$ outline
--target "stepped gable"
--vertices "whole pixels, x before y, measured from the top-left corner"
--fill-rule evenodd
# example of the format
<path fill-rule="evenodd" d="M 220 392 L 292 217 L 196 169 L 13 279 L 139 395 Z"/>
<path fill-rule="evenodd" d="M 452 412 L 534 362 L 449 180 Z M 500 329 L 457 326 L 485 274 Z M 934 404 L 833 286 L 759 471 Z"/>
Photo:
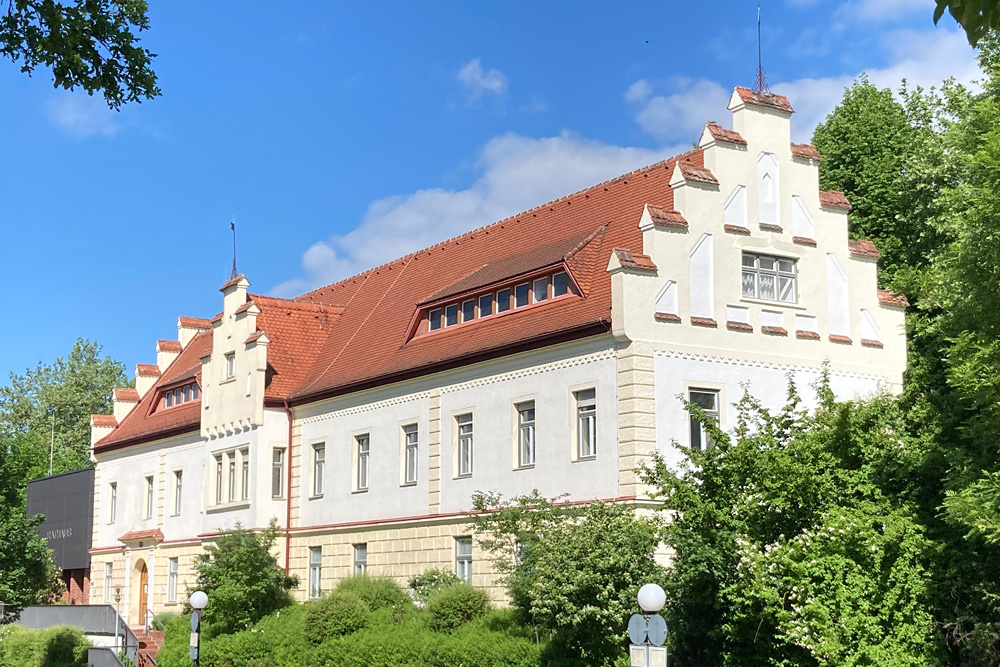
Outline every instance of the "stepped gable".
<path fill-rule="evenodd" d="M 643 237 L 638 225 L 645 203 L 654 200 L 668 209 L 674 207 L 670 180 L 676 162 L 683 161 L 689 173 L 705 173 L 702 152 L 697 149 L 594 186 L 441 243 L 299 297 L 300 301 L 344 306 L 343 314 L 334 322 L 308 374 L 289 398 L 302 399 L 348 391 L 370 383 L 402 378 L 530 345 L 536 347 L 550 340 L 607 332 L 610 326 L 611 280 L 605 269 L 611 247 L 641 253 Z M 510 262 L 535 248 L 579 239 L 584 233 L 595 236 L 568 261 L 575 281 L 585 286 L 583 295 L 550 301 L 465 325 L 407 339 L 418 305 L 491 263 Z M 592 247 L 601 253 L 601 257 L 591 256 Z"/>
<path fill-rule="evenodd" d="M 96 452 L 123 447 L 154 435 L 161 437 L 190 430 L 197 431 L 200 426 L 200 400 L 194 400 L 181 405 L 152 412 L 159 388 L 195 378 L 200 375 L 202 357 L 210 355 L 212 350 L 212 332 L 199 332 L 164 372 L 154 386 L 112 432 L 94 444 Z"/>

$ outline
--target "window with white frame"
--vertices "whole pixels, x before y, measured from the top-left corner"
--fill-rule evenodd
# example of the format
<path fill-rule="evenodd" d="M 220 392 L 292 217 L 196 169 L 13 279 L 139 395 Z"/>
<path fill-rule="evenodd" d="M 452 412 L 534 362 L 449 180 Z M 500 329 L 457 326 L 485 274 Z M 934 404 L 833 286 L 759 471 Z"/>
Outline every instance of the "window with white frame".
<path fill-rule="evenodd" d="M 174 470 L 174 493 L 173 514 L 177 515 L 181 514 L 182 504 L 183 470 Z"/>
<path fill-rule="evenodd" d="M 469 299 L 461 303 L 462 322 L 468 322 L 474 320 L 476 316 L 476 304 L 475 300 Z"/>
<path fill-rule="evenodd" d="M 319 497 L 323 495 L 324 489 L 325 461 L 325 443 L 317 443 L 312 446 L 312 497 Z"/>
<path fill-rule="evenodd" d="M 459 578 L 468 583 L 472 582 L 472 538 L 467 536 L 465 537 L 457 537 L 455 540 L 455 571 Z"/>
<path fill-rule="evenodd" d="M 403 441 L 404 448 L 403 457 L 404 473 L 403 478 L 405 484 L 413 484 L 417 482 L 418 456 L 418 443 L 419 433 L 417 424 L 411 424 L 403 427 Z"/>
<path fill-rule="evenodd" d="M 789 303 L 797 303 L 797 263 L 795 259 L 745 252 L 742 256 L 742 296 Z"/>
<path fill-rule="evenodd" d="M 689 402 L 701 408 L 707 418 L 711 419 L 717 423 L 719 419 L 719 390 L 710 389 L 691 388 L 688 397 Z M 710 435 L 706 431 L 703 423 L 691 412 L 689 417 L 690 427 L 690 445 L 692 449 L 704 450 L 712 447 L 713 443 Z"/>
<path fill-rule="evenodd" d="M 271 481 L 272 487 L 271 492 L 272 498 L 283 498 L 284 476 L 284 465 L 285 449 L 275 447 L 272 451 L 272 470 Z"/>
<path fill-rule="evenodd" d="M 356 472 L 355 476 L 356 490 L 361 491 L 367 490 L 369 485 L 370 434 L 362 434 L 355 437 L 356 445 Z"/>
<path fill-rule="evenodd" d="M 104 597 L 105 603 L 111 603 L 112 601 L 111 594 L 112 596 L 113 568 L 113 563 L 107 562 L 105 565 Z"/>
<path fill-rule="evenodd" d="M 366 574 L 367 568 L 367 543 L 353 544 L 354 557 L 353 564 L 353 571 L 354 575 L 362 575 Z"/>
<path fill-rule="evenodd" d="M 239 502 L 243 503 L 248 502 L 252 482 L 250 474 L 250 451 L 247 447 L 213 453 L 214 468 L 213 489 L 214 505 L 222 505 Z"/>
<path fill-rule="evenodd" d="M 530 295 L 531 291 L 529 282 L 514 286 L 514 295 L 515 307 L 522 307 L 528 305 L 530 301 Z"/>
<path fill-rule="evenodd" d="M 144 519 L 151 519 L 153 515 L 154 497 L 154 477 L 148 475 L 145 479 L 145 487 L 146 489 L 144 511 Z"/>
<path fill-rule="evenodd" d="M 236 374 L 235 352 L 229 352 L 224 355 L 225 363 L 225 375 L 226 379 L 234 378 Z"/>
<path fill-rule="evenodd" d="M 236 451 L 227 452 L 227 467 L 228 471 L 227 484 L 228 492 L 226 497 L 230 503 L 236 501 L 236 471 L 237 467 L 236 456 Z"/>
<path fill-rule="evenodd" d="M 214 456 L 215 462 L 215 504 L 222 504 L 223 500 L 224 481 L 223 476 L 223 458 L 222 454 L 217 454 Z"/>
<path fill-rule="evenodd" d="M 322 548 L 318 546 L 309 548 L 309 599 L 315 599 L 322 596 Z"/>
<path fill-rule="evenodd" d="M 520 403 L 515 406 L 517 415 L 518 468 L 534 466 L 535 462 L 535 403 L 533 400 Z"/>
<path fill-rule="evenodd" d="M 496 312 L 499 313 L 508 311 L 511 307 L 511 298 L 512 292 L 511 288 L 504 288 L 496 292 Z"/>
<path fill-rule="evenodd" d="M 457 472 L 458 476 L 467 476 L 472 474 L 473 470 L 473 415 L 471 413 L 456 416 L 457 438 Z"/>
<path fill-rule="evenodd" d="M 596 389 L 588 389 L 574 392 L 574 396 L 576 407 L 576 420 L 577 458 L 584 459 L 596 457 Z"/>
<path fill-rule="evenodd" d="M 532 282 L 532 302 L 535 303 L 543 301 L 548 298 L 549 277 L 548 276 L 536 279 Z"/>
<path fill-rule="evenodd" d="M 178 580 L 179 568 L 179 560 L 176 556 L 168 560 L 168 603 L 177 603 Z"/>
<path fill-rule="evenodd" d="M 249 449 L 244 449 L 240 451 L 241 461 L 241 495 L 240 493 L 241 500 L 245 501 L 249 499 L 250 485 L 250 464 Z"/>
<path fill-rule="evenodd" d="M 567 272 L 560 272 L 552 275 L 552 296 L 555 297 L 561 296 L 567 294 L 569 289 L 569 280 Z"/>
<path fill-rule="evenodd" d="M 109 523 L 113 524 L 116 520 L 117 506 L 117 482 L 113 482 L 109 484 Z"/>

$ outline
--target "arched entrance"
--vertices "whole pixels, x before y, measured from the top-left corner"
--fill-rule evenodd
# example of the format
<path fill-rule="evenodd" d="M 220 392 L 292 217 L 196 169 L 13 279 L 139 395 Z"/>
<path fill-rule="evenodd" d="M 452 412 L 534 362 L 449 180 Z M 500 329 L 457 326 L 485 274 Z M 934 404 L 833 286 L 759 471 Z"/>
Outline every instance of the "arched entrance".
<path fill-rule="evenodd" d="M 136 626 L 141 626 L 144 622 L 148 607 L 148 596 L 149 592 L 148 569 L 145 560 L 141 559 L 137 559 L 133 567 L 132 586 L 132 608 L 134 611 L 130 623 Z"/>

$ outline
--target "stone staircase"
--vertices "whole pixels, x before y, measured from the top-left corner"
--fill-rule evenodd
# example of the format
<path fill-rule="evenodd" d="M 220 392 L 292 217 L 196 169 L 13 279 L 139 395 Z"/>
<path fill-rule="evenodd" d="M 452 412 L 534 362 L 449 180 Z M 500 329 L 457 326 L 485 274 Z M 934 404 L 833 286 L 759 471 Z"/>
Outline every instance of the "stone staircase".
<path fill-rule="evenodd" d="M 164 640 L 164 631 L 150 630 L 148 633 L 144 628 L 141 627 L 132 629 L 139 641 L 139 664 L 135 667 L 151 667 L 155 666 L 155 656 L 162 647 Z"/>

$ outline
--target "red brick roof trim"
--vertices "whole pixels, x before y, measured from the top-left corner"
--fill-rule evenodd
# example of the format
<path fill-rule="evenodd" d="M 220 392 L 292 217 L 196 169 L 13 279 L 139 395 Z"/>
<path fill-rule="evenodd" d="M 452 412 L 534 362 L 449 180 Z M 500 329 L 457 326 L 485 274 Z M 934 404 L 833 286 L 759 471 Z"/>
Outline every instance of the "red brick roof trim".
<path fill-rule="evenodd" d="M 732 321 L 727 321 L 727 330 L 746 332 L 753 332 L 753 328 L 751 324 L 742 322 Z"/>
<path fill-rule="evenodd" d="M 773 94 L 769 95 L 757 92 L 745 87 L 736 87 L 736 91 L 739 95 L 744 104 L 748 104 L 773 108 L 791 114 L 795 111 L 790 104 L 786 96 Z"/>
<path fill-rule="evenodd" d="M 874 244 L 868 240 L 861 239 L 859 240 L 849 240 L 848 244 L 849 252 L 853 255 L 867 257 L 875 259 L 880 259 L 881 255 Z"/>
<path fill-rule="evenodd" d="M 900 307 L 904 308 L 910 305 L 906 297 L 902 295 L 896 294 L 887 290 L 878 290 L 877 293 L 880 305 L 892 307 Z"/>
<path fill-rule="evenodd" d="M 679 161 L 677 164 L 681 172 L 682 177 L 687 181 L 719 186 L 719 182 L 711 172 L 707 169 L 701 168 L 687 162 Z"/>
<path fill-rule="evenodd" d="M 202 330 L 208 330 L 212 328 L 212 322 L 210 319 L 202 318 L 196 318 L 182 316 L 178 318 L 178 325 L 182 328 Z"/>
<path fill-rule="evenodd" d="M 750 235 L 750 231 L 748 228 L 736 225 L 728 224 L 724 224 L 724 232 L 731 233 L 741 235 Z"/>
<path fill-rule="evenodd" d="M 850 211 L 852 207 L 843 191 L 825 191 L 821 190 L 819 193 L 820 205 L 826 207 L 839 208 Z"/>
<path fill-rule="evenodd" d="M 783 229 L 780 225 L 769 223 L 759 223 L 759 227 L 762 231 L 775 232 L 779 233 L 783 231 Z"/>
<path fill-rule="evenodd" d="M 818 340 L 821 338 L 817 332 L 802 330 L 796 330 L 796 337 L 802 339 L 809 339 Z"/>
<path fill-rule="evenodd" d="M 114 428 L 119 424 L 113 415 L 91 414 L 91 426 L 98 428 Z"/>
<path fill-rule="evenodd" d="M 687 228 L 688 224 L 680 212 L 662 207 L 651 205 L 646 205 L 654 225 L 677 228 Z"/>
<path fill-rule="evenodd" d="M 158 340 L 156 346 L 157 351 L 170 352 L 178 352 L 182 351 L 182 346 L 180 342 L 176 340 Z"/>
<path fill-rule="evenodd" d="M 222 321 L 224 313 L 220 312 L 213 317 L 211 321 L 213 325 Z"/>
<path fill-rule="evenodd" d="M 157 541 L 162 541 L 164 536 L 161 530 L 157 528 L 137 531 L 131 531 L 119 537 L 119 542 L 124 542 L 151 539 Z"/>
<path fill-rule="evenodd" d="M 667 322 L 678 323 L 682 321 L 680 316 L 672 313 L 668 313 L 656 312 L 653 317 L 658 321 Z"/>
<path fill-rule="evenodd" d="M 143 364 L 141 363 L 136 365 L 136 375 L 146 377 L 159 377 L 161 373 L 157 365 L 153 364 Z"/>
<path fill-rule="evenodd" d="M 822 157 L 816 147 L 810 144 L 801 144 L 791 143 L 791 153 L 793 157 L 813 160 L 817 161 L 821 161 Z"/>
<path fill-rule="evenodd" d="M 717 327 L 717 321 L 711 318 L 699 317 L 690 317 L 691 324 L 696 326 L 713 327 Z"/>
<path fill-rule="evenodd" d="M 252 334 L 245 340 L 245 344 L 250 344 L 255 342 L 259 340 L 264 335 L 264 331 L 257 331 Z"/>
<path fill-rule="evenodd" d="M 117 402 L 138 402 L 140 398 L 137 390 L 133 388 L 113 388 L 113 400 Z"/>
<path fill-rule="evenodd" d="M 788 332 L 785 328 L 781 327 L 773 326 L 762 326 L 761 329 L 762 333 L 772 335 L 787 336 Z"/>
<path fill-rule="evenodd" d="M 877 340 L 869 339 L 861 339 L 861 346 L 881 349 L 884 347 L 883 343 Z"/>
<path fill-rule="evenodd" d="M 241 314 L 248 311 L 254 304 L 252 300 L 248 300 L 248 301 L 239 307 L 234 311 L 234 315 Z"/>
<path fill-rule="evenodd" d="M 232 278 L 224 283 L 219 289 L 219 291 L 224 291 L 229 288 L 237 284 L 242 281 L 247 280 L 245 275 L 241 274 Z"/>
<path fill-rule="evenodd" d="M 840 344 L 852 344 L 852 339 L 848 336 L 836 334 L 829 334 L 828 339 L 832 342 Z"/>
<path fill-rule="evenodd" d="M 793 243 L 806 246 L 816 247 L 817 243 L 815 239 L 810 238 L 806 237 L 794 236 L 792 238 Z"/>
<path fill-rule="evenodd" d="M 634 254 L 627 250 L 616 248 L 614 250 L 618 258 L 619 263 L 625 268 L 635 270 L 654 272 L 658 269 L 648 255 L 640 254 Z"/>
<path fill-rule="evenodd" d="M 726 129 L 717 123 L 710 121 L 706 125 L 706 127 L 716 141 L 726 142 L 734 144 L 745 145 L 747 144 L 746 140 L 736 131 Z"/>

